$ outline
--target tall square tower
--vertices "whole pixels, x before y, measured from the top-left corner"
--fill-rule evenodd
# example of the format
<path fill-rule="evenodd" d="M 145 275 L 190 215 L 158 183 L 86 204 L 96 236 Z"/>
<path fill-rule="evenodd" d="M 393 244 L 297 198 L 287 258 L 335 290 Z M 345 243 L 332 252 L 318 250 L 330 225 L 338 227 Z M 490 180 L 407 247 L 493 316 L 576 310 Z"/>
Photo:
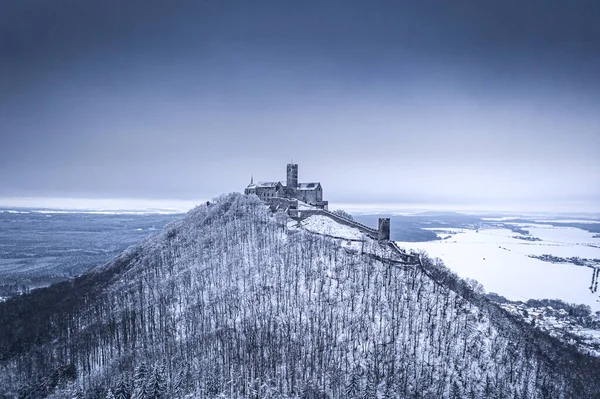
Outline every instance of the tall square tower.
<path fill-rule="evenodd" d="M 378 221 L 378 239 L 381 240 L 390 240 L 390 218 L 379 218 Z"/>
<path fill-rule="evenodd" d="M 291 163 L 287 165 L 287 172 L 286 174 L 287 178 L 286 182 L 287 188 L 287 194 L 288 198 L 296 198 L 296 192 L 298 185 L 298 165 Z"/>

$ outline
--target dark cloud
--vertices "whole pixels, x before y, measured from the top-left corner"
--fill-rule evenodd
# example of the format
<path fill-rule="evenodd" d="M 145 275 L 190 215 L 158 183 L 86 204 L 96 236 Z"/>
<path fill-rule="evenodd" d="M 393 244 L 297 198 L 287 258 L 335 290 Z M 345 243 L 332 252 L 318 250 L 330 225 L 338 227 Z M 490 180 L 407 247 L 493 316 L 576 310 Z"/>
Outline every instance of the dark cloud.
<path fill-rule="evenodd" d="M 594 183 L 600 173 L 600 74 L 600 3 L 593 1 L 466 2 L 318 1 L 289 2 L 269 1 L 105 1 L 99 2 L 22 0 L 1 5 L 0 24 L 0 196 L 63 196 L 170 198 L 200 198 L 243 187 L 250 172 L 259 178 L 283 178 L 282 165 L 292 157 L 301 164 L 301 178 L 323 180 L 330 199 L 345 201 L 404 202 L 470 202 L 532 200 L 600 199 L 600 187 Z"/>

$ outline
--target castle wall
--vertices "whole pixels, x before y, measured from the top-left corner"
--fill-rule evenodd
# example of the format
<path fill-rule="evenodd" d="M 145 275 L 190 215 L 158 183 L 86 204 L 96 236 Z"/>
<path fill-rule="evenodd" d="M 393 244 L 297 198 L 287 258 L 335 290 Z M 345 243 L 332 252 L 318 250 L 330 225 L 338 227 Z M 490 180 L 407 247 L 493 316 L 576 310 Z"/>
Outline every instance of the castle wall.
<path fill-rule="evenodd" d="M 321 215 L 326 216 L 341 224 L 359 229 L 362 232 L 374 238 L 377 238 L 378 231 L 370 227 L 358 222 L 344 218 L 338 215 L 323 209 L 304 209 L 302 210 L 290 210 L 289 213 L 290 217 L 300 220 L 303 220 L 311 216 L 316 215 Z"/>
<path fill-rule="evenodd" d="M 320 186 L 313 190 L 297 190 L 296 198 L 302 201 L 312 205 L 316 205 L 318 203 L 322 202 L 322 190 Z"/>
<path fill-rule="evenodd" d="M 263 200 L 271 198 L 280 197 L 285 197 L 285 194 L 281 185 L 276 187 L 257 187 L 252 190 L 247 190 L 252 192 L 245 192 L 248 194 L 255 194 Z"/>
<path fill-rule="evenodd" d="M 264 200 L 270 207 L 272 211 L 277 211 L 279 210 L 284 211 L 288 211 L 292 210 L 297 209 L 298 204 L 297 200 L 290 199 L 278 197 L 273 198 L 267 198 Z"/>

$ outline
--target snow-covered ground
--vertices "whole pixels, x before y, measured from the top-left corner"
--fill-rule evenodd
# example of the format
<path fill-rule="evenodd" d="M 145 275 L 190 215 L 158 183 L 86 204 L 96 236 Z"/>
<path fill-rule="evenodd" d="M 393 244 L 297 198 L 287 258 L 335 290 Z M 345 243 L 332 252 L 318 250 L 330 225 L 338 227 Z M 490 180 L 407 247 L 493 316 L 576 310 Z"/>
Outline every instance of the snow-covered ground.
<path fill-rule="evenodd" d="M 432 256 L 441 258 L 445 264 L 463 278 L 473 278 L 482 283 L 488 292 L 495 292 L 512 300 L 543 299 L 560 299 L 566 302 L 589 305 L 593 311 L 600 311 L 600 298 L 598 293 L 592 293 L 589 288 L 592 280 L 593 268 L 566 263 L 551 263 L 527 256 L 548 254 L 560 257 L 600 258 L 600 239 L 592 233 L 572 227 L 557 227 L 546 225 L 527 223 L 510 223 L 515 226 L 529 231 L 529 236 L 525 236 L 505 228 L 467 229 L 433 229 L 442 240 L 426 242 L 397 242 L 399 246 L 409 249 L 424 250 Z M 536 237 L 542 241 L 527 241 L 516 237 Z"/>
<path fill-rule="evenodd" d="M 318 215 L 312 215 L 300 223 L 306 230 L 317 233 L 352 240 L 363 240 L 363 234 L 358 229 L 335 222 L 334 220 L 326 216 Z"/>
<path fill-rule="evenodd" d="M 544 223 L 547 222 L 551 222 L 555 224 L 558 223 L 568 223 L 587 224 L 591 224 L 600 223 L 600 219 L 547 219 L 536 219 L 535 222 L 540 222 Z"/>
<path fill-rule="evenodd" d="M 398 260 L 398 255 L 396 251 L 388 245 L 384 245 L 362 233 L 358 228 L 339 223 L 328 216 L 320 215 L 313 215 L 300 222 L 291 219 L 287 224 L 288 229 L 292 230 L 296 229 L 300 229 L 338 239 L 344 248 L 358 252 L 367 253 L 385 258 Z"/>

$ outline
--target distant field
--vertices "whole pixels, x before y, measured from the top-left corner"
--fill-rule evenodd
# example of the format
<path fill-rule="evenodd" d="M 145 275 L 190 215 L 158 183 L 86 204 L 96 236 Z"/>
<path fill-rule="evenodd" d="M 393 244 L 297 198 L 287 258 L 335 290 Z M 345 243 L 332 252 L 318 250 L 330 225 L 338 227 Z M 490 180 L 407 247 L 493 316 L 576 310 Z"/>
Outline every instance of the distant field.
<path fill-rule="evenodd" d="M 542 299 L 559 299 L 571 303 L 586 304 L 596 311 L 600 310 L 600 295 L 595 287 L 595 269 L 600 268 L 600 237 L 596 233 L 600 227 L 600 223 L 594 221 L 562 220 L 555 221 L 549 220 L 493 220 L 487 219 L 475 227 L 460 226 L 443 228 L 436 227 L 426 229 L 438 236 L 436 240 L 425 242 L 401 241 L 397 245 L 416 250 L 425 250 L 429 255 L 441 258 L 447 266 L 463 278 L 472 278 L 482 283 L 487 292 L 494 292 L 513 300 Z"/>
<path fill-rule="evenodd" d="M 600 216 L 596 214 L 584 216 L 520 215 L 476 215 L 447 212 L 432 212 L 409 215 L 359 215 L 354 218 L 367 225 L 376 226 L 378 217 L 391 217 L 391 239 L 406 249 L 424 250 L 430 255 L 442 259 L 446 265 L 463 278 L 472 278 L 483 284 L 486 291 L 496 293 L 515 301 L 531 299 L 560 299 L 569 303 L 586 304 L 596 311 L 600 311 L 600 293 L 597 289 L 600 272 Z"/>
<path fill-rule="evenodd" d="M 24 287 L 34 288 L 70 278 L 108 261 L 126 248 L 159 231 L 169 222 L 181 217 L 181 215 L 165 214 L 112 214 L 39 212 L 23 210 L 0 210 L 0 296 L 7 296 Z"/>

